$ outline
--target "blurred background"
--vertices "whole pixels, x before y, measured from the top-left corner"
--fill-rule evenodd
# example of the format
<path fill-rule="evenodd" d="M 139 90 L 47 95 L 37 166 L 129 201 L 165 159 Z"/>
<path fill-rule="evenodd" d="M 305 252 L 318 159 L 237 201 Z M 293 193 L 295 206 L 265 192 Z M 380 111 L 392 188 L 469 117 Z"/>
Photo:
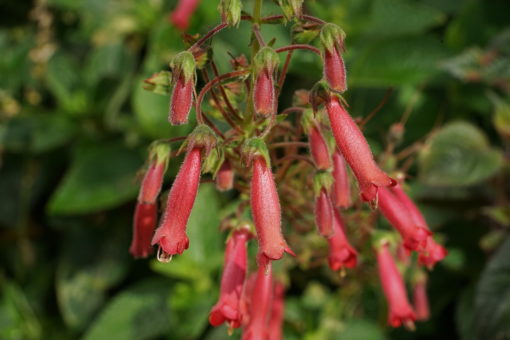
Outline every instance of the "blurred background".
<path fill-rule="evenodd" d="M 235 195 L 217 193 L 212 185 L 202 184 L 189 225 L 190 249 L 169 264 L 160 264 L 153 258 L 135 261 L 128 255 L 133 211 L 139 184 L 138 178 L 151 140 L 186 135 L 194 124 L 171 128 L 167 121 L 169 97 L 143 89 L 143 80 L 167 67 L 173 55 L 184 49 L 180 33 L 168 19 L 177 2 L 173 0 L 1 0 L 0 5 L 0 258 L 0 339 L 137 339 L 238 339 L 239 331 L 229 338 L 225 327 L 214 329 L 207 324 L 208 312 L 216 300 L 222 265 L 224 235 L 217 228 Z M 306 12 L 340 25 L 347 32 L 348 99 L 352 115 L 365 118 L 386 97 L 385 105 L 364 128 L 376 154 L 384 148 L 387 132 L 396 121 L 406 123 L 400 151 L 412 146 L 413 162 L 408 164 L 412 194 L 422 208 L 431 227 L 441 235 L 450 255 L 429 275 L 430 321 L 418 323 L 416 332 L 386 327 L 386 308 L 377 277 L 356 275 L 342 279 L 324 266 L 293 269 L 286 300 L 285 339 L 510 339 L 510 208 L 509 201 L 510 79 L 510 1 L 500 0 L 305 0 Z M 279 107 L 288 107 L 295 89 L 309 88 L 322 76 L 320 62 L 312 53 L 295 52 Z M 249 24 L 241 23 L 239 30 L 227 30 L 213 38 L 214 58 L 223 73 L 229 70 L 229 54 L 249 53 Z M 203 33 L 220 22 L 216 0 L 201 0 L 187 33 Z M 266 25 L 261 31 L 266 38 L 276 37 L 276 47 L 290 44 L 290 26 Z M 265 0 L 264 14 L 280 14 L 278 7 Z M 170 184 L 180 162 L 172 159 L 166 187 Z M 374 260 L 365 255 L 359 267 Z M 246 9 L 251 10 L 251 1 L 243 1 Z"/>

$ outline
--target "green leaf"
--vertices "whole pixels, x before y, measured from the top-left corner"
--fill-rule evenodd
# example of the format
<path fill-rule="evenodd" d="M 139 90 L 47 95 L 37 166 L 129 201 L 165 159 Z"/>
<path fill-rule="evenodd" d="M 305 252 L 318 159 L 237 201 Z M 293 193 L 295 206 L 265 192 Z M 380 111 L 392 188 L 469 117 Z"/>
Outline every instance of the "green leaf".
<path fill-rule="evenodd" d="M 4 128 L 0 132 L 0 142 L 8 151 L 21 152 L 26 151 L 39 153 L 44 152 L 63 145 L 70 140 L 76 129 L 74 125 L 71 121 L 61 114 L 26 114 L 16 116 L 8 121 Z"/>
<path fill-rule="evenodd" d="M 508 238 L 490 261 L 481 276 L 481 279 L 478 285 L 475 300 L 475 317 L 474 317 L 477 339 L 505 339 L 510 337 L 510 263 L 508 260 L 510 257 L 510 238 Z"/>
<path fill-rule="evenodd" d="M 150 339 L 165 334 L 169 327 L 167 301 L 169 290 L 169 284 L 163 280 L 147 280 L 135 286 L 123 291 L 112 299 L 112 300 L 95 321 L 86 333 L 83 340 L 110 340 L 114 339 L 131 340 L 137 340 Z"/>
<path fill-rule="evenodd" d="M 2 282 L 2 297 L 0 301 L 0 339 L 11 340 L 24 339 L 28 340 L 35 339 L 40 339 L 41 333 L 41 326 L 27 298 L 21 289 L 16 284 L 9 282 Z"/>
<path fill-rule="evenodd" d="M 127 272 L 128 249 L 127 236 L 124 232 L 124 228 L 113 229 L 110 225 L 108 230 L 90 232 L 91 225 L 86 226 L 82 223 L 67 231 L 63 250 L 60 257 L 57 269 L 56 287 L 58 302 L 64 320 L 70 328 L 81 329 L 88 324 L 94 314 L 104 301 L 106 296 L 106 291 L 121 280 Z"/>
<path fill-rule="evenodd" d="M 49 203 L 48 209 L 51 214 L 81 214 L 95 212 L 114 207 L 135 198 L 139 186 L 136 181 L 136 174 L 143 162 L 141 155 L 137 150 L 131 150 L 117 144 L 103 144 L 99 146 L 94 146 L 78 150 L 69 170 Z"/>
<path fill-rule="evenodd" d="M 419 156 L 420 178 L 425 184 L 437 186 L 465 186 L 480 183 L 495 174 L 502 167 L 502 156 L 500 151 L 495 149 L 491 148 L 485 136 L 477 127 L 466 122 L 455 122 L 447 125 L 430 137 Z"/>
<path fill-rule="evenodd" d="M 439 11 L 420 3 L 401 0 L 375 0 L 373 3 L 371 19 L 366 29 L 368 33 L 376 35 L 377 37 L 416 34 L 423 32 L 429 28 L 441 23 L 446 17 Z"/>
<path fill-rule="evenodd" d="M 359 41 L 357 46 L 353 46 L 351 55 L 351 49 L 348 49 L 347 62 L 349 84 L 353 86 L 394 86 L 420 84 L 435 75 L 438 72 L 437 63 L 445 57 L 445 51 L 443 46 L 435 39 L 425 36 L 419 37 L 397 38 L 372 41 Z"/>

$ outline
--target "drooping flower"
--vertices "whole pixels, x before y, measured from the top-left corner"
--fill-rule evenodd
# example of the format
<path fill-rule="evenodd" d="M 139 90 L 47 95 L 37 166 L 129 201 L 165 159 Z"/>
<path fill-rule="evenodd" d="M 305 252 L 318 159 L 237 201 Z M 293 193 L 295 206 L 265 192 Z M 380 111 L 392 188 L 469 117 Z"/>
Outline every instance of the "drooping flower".
<path fill-rule="evenodd" d="M 328 262 L 331 269 L 335 271 L 341 270 L 343 267 L 351 268 L 355 267 L 357 263 L 357 252 L 350 244 L 345 234 L 345 227 L 342 219 L 338 211 L 335 208 L 333 219 L 333 226 L 334 234 L 328 238 L 329 250 Z"/>
<path fill-rule="evenodd" d="M 404 245 L 407 249 L 419 251 L 425 247 L 427 239 L 431 233 L 425 228 L 416 225 L 405 207 L 395 195 L 389 190 L 387 188 L 381 187 L 379 190 L 379 209 L 386 218 L 398 231 L 403 239 Z"/>
<path fill-rule="evenodd" d="M 253 101 L 255 112 L 260 115 L 266 116 L 275 114 L 277 104 L 274 83 L 274 75 L 279 63 L 279 57 L 273 49 L 269 47 L 262 47 L 257 53 L 254 58 L 254 78 Z"/>
<path fill-rule="evenodd" d="M 252 163 L 253 172 L 251 182 L 251 205 L 253 218 L 257 233 L 259 244 L 259 261 L 277 260 L 281 258 L 284 252 L 293 254 L 283 237 L 281 230 L 281 207 L 273 176 L 270 169 L 267 164 L 266 159 L 262 156 L 254 156 Z"/>
<path fill-rule="evenodd" d="M 389 305 L 388 322 L 392 327 L 398 327 L 402 324 L 411 329 L 414 327 L 414 321 L 416 320 L 416 316 L 408 300 L 407 294 L 404 282 L 391 254 L 387 242 L 377 248 L 377 259 L 379 275 L 383 290 Z"/>
<path fill-rule="evenodd" d="M 272 306 L 271 314 L 268 327 L 268 340 L 283 340 L 282 327 L 284 313 L 284 296 L 285 290 L 283 285 L 280 281 L 275 281 L 273 293 Z"/>
<path fill-rule="evenodd" d="M 151 241 L 157 222 L 157 205 L 154 203 L 142 203 L 138 202 L 135 209 L 133 228 L 133 235 L 131 245 L 129 251 L 136 258 L 144 258 L 152 253 L 152 248 Z"/>
<path fill-rule="evenodd" d="M 418 278 L 414 286 L 413 291 L 413 299 L 414 307 L 416 314 L 416 320 L 425 321 L 429 319 L 430 313 L 428 300 L 426 288 L 427 286 L 427 282 L 426 275 L 422 273 Z"/>
<path fill-rule="evenodd" d="M 318 230 L 321 235 L 325 237 L 329 237 L 334 234 L 333 223 L 333 217 L 334 211 L 329 195 L 323 187 L 316 198 L 314 215 L 315 213 L 315 220 Z"/>
<path fill-rule="evenodd" d="M 317 124 L 312 124 L 314 125 L 310 128 L 309 139 L 310 151 L 315 164 L 316 168 L 320 170 L 326 170 L 331 168 L 331 159 L 327 144 Z"/>
<path fill-rule="evenodd" d="M 216 188 L 220 191 L 225 191 L 230 190 L 233 188 L 234 180 L 234 172 L 231 165 L 229 160 L 225 159 L 220 168 L 216 176 Z"/>
<path fill-rule="evenodd" d="M 337 149 L 333 155 L 333 176 L 334 180 L 332 194 L 333 201 L 336 207 L 344 208 L 348 208 L 351 204 L 351 192 L 350 188 L 349 177 L 347 171 L 345 160 L 341 153 Z"/>
<path fill-rule="evenodd" d="M 201 147 L 195 147 L 188 151 L 168 195 L 167 206 L 160 224 L 152 240 L 152 244 L 158 244 L 161 249 L 166 255 L 171 256 L 175 254 L 181 254 L 189 245 L 189 240 L 186 234 L 186 227 L 196 196 L 200 180 L 201 164 Z"/>
<path fill-rule="evenodd" d="M 448 254 L 447 250 L 433 239 L 432 234 L 430 234 L 427 239 L 424 246 L 419 255 L 419 263 L 427 266 L 431 268 L 438 262 L 442 260 Z M 393 194 L 397 197 L 407 210 L 415 224 L 428 230 L 430 229 L 422 213 L 421 212 L 412 200 L 405 192 L 399 183 L 390 189 Z"/>
<path fill-rule="evenodd" d="M 189 27 L 190 20 L 197 7 L 199 3 L 199 0 L 179 0 L 177 6 L 174 10 L 169 17 L 170 21 L 179 29 L 183 31 Z"/>
<path fill-rule="evenodd" d="M 219 300 L 209 314 L 209 321 L 211 325 L 218 326 L 226 322 L 230 328 L 237 328 L 241 325 L 242 315 L 240 308 L 240 301 L 246 274 L 247 264 L 247 242 L 250 237 L 249 232 L 244 229 L 240 229 L 233 232 L 228 240 L 225 253 L 224 268 L 221 283 L 221 290 Z"/>
<path fill-rule="evenodd" d="M 170 155 L 170 147 L 166 144 L 157 144 L 154 148 L 150 156 L 150 164 L 144 176 L 139 193 L 138 198 L 139 203 L 155 204 L 162 187 L 164 174 L 165 174 L 168 164 Z"/>
<path fill-rule="evenodd" d="M 266 266 L 262 265 L 259 265 L 256 278 L 251 296 L 248 314 L 249 314 L 249 320 L 247 325 L 243 331 L 242 340 L 252 340 L 267 339 L 268 335 L 268 324 L 271 312 L 273 293 L 273 285 L 272 266 L 270 261 Z"/>
<path fill-rule="evenodd" d="M 333 134 L 338 147 L 353 171 L 359 183 L 362 199 L 365 201 L 374 201 L 377 197 L 378 188 L 393 185 L 394 181 L 377 166 L 369 146 L 358 126 L 340 103 L 338 98 L 333 95 L 326 102 L 326 106 Z"/>
<path fill-rule="evenodd" d="M 192 106 L 194 89 L 196 81 L 196 65 L 194 56 L 189 51 L 184 51 L 175 56 L 171 63 L 173 74 L 173 87 L 171 96 L 171 100 L 169 118 L 169 122 L 173 125 L 179 125 L 187 123 L 188 119 L 188 116 Z"/>
<path fill-rule="evenodd" d="M 335 24 L 329 23 L 323 26 L 320 35 L 321 42 L 324 48 L 323 57 L 324 76 L 330 88 L 333 90 L 341 93 L 347 91 L 346 72 L 344 61 L 342 55 L 344 51 L 344 46 L 345 32 Z"/>

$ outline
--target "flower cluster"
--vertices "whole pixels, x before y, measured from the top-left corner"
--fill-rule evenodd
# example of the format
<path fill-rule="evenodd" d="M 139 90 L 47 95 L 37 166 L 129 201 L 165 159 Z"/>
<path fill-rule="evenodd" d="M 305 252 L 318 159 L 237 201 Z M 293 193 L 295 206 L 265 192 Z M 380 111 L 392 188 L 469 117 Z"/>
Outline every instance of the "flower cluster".
<path fill-rule="evenodd" d="M 283 229 L 290 226 L 297 235 L 313 233 L 308 226 L 314 224 L 328 251 L 327 261 L 331 270 L 344 272 L 359 265 L 358 252 L 350 240 L 360 241 L 349 228 L 370 207 L 372 217 L 379 210 L 396 230 L 382 233 L 370 225 L 364 233 L 373 240 L 381 284 L 389 304 L 388 323 L 395 327 L 402 325 L 412 328 L 415 320 L 425 320 L 429 314 L 426 293 L 426 272 L 422 267 L 431 268 L 446 256 L 446 250 L 436 242 L 423 216 L 399 182 L 380 168 L 357 122 L 347 111 L 348 105 L 342 94 L 347 90 L 346 69 L 343 57 L 346 35 L 339 26 L 304 14 L 299 0 L 278 1 L 285 14 L 262 18 L 259 12 L 241 16 L 241 0 L 221 0 L 219 8 L 223 22 L 192 44 L 187 50 L 176 55 L 170 63 L 172 69 L 169 120 L 172 125 L 187 124 L 191 108 L 195 108 L 197 126 L 189 136 L 158 142 L 152 147 L 135 214 L 133 241 L 131 252 L 135 257 L 146 257 L 156 245 L 159 261 L 168 261 L 188 248 L 190 241 L 186 233 L 187 223 L 194 204 L 202 175 L 210 174 L 221 192 L 232 190 L 237 192 L 238 210 L 223 223 L 228 231 L 219 299 L 210 312 L 209 321 L 214 327 L 225 323 L 230 329 L 243 327 L 243 339 L 281 339 L 285 288 L 281 281 L 273 279 L 273 262 L 280 259 L 287 253 L 297 257 L 296 262 L 304 261 L 299 256 L 304 244 L 285 240 Z M 323 78 L 309 91 L 296 91 L 294 106 L 282 110 L 278 109 L 278 101 L 293 52 L 296 48 L 316 53 L 323 63 Z M 219 74 L 206 41 L 225 28 L 236 26 L 241 19 L 253 23 L 252 57 L 231 57 L 232 72 Z M 294 21 L 295 36 L 305 32 L 316 39 L 318 47 L 308 44 L 296 44 L 275 48 L 265 42 L 260 30 L 260 24 Z M 184 159 L 170 189 L 158 228 L 154 231 L 158 218 L 156 203 L 170 155 L 169 143 L 183 142 L 174 156 L 184 153 Z M 396 254 L 400 263 L 411 270 L 414 278 L 414 307 L 409 303 L 403 277 L 395 261 Z M 258 257 L 252 261 L 258 269 L 250 276 L 247 246 L 251 239 L 257 239 Z M 352 188 L 351 171 L 359 189 L 359 199 L 355 199 Z M 197 1 L 182 1 L 182 8 L 190 9 Z M 197 72 L 206 84 L 197 91 Z M 287 55 L 282 67 L 280 57 L 283 52 Z M 181 22 L 176 10 L 173 17 L 175 22 Z M 417 253 L 417 262 L 410 256 L 413 251 Z M 286 267 L 278 267 L 281 276 Z M 203 101 L 208 94 L 211 101 Z"/>

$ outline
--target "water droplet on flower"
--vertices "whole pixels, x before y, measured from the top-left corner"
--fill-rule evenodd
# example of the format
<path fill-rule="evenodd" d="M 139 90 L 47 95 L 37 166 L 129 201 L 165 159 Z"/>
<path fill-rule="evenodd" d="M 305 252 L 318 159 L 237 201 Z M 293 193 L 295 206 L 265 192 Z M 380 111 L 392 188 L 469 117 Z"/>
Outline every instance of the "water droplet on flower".
<path fill-rule="evenodd" d="M 163 250 L 160 245 L 158 248 L 157 255 L 157 260 L 162 263 L 167 263 L 171 261 L 173 256 L 173 255 L 167 253 L 163 251 Z"/>

